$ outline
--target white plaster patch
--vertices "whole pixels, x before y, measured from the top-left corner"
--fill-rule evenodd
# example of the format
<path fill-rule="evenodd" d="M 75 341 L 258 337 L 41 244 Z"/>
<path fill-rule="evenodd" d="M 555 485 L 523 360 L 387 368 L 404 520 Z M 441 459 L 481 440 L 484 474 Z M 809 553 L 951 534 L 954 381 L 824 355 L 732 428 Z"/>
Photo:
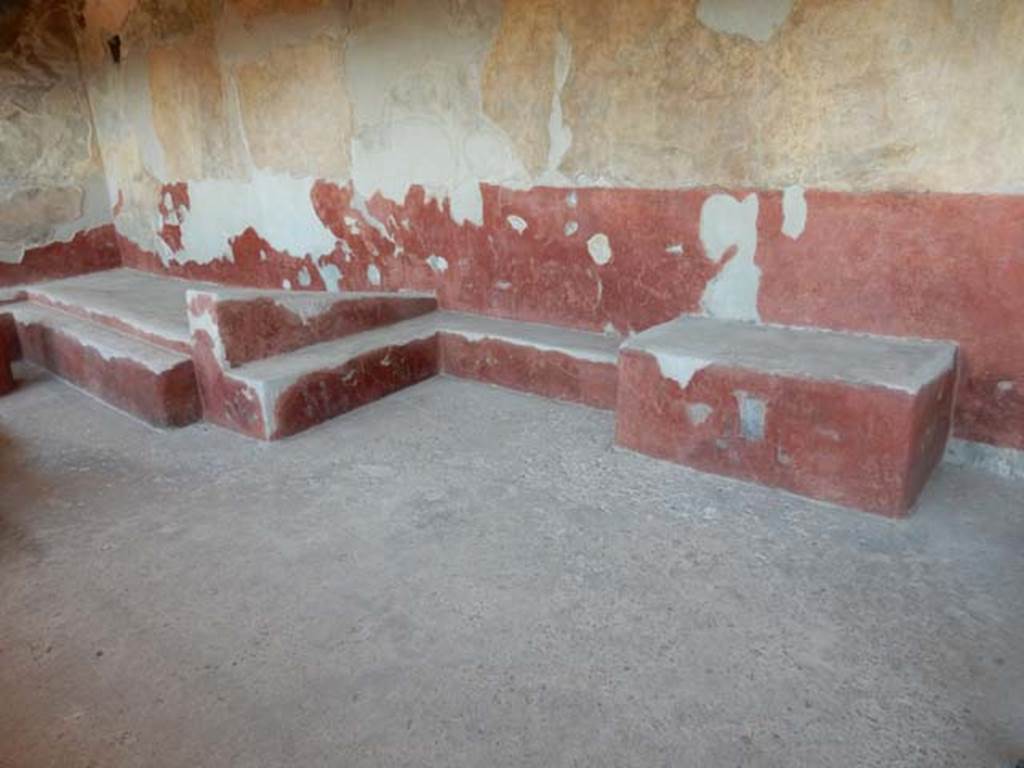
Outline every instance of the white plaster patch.
<path fill-rule="evenodd" d="M 571 65 L 571 44 L 560 31 L 556 39 L 556 54 L 554 68 L 554 89 L 548 127 L 549 145 L 545 176 L 550 179 L 558 178 L 560 167 L 572 143 L 572 132 L 564 120 L 562 105 L 562 92 L 567 81 Z"/>
<path fill-rule="evenodd" d="M 766 404 L 763 400 L 750 396 L 747 392 L 737 391 L 735 395 L 739 408 L 741 437 L 749 441 L 764 441 L 765 429 Z"/>
<path fill-rule="evenodd" d="M 588 252 L 593 261 L 600 266 L 608 264 L 611 260 L 613 255 L 609 239 L 604 233 L 599 233 L 592 236 L 587 242 L 587 246 Z"/>
<path fill-rule="evenodd" d="M 706 285 L 701 301 L 701 309 L 707 316 L 743 320 L 759 320 L 757 301 L 761 272 L 755 261 L 758 237 L 757 226 L 759 203 L 757 195 L 752 193 L 740 202 L 726 194 L 710 195 L 702 206 L 700 221 L 700 238 L 708 259 L 719 264 L 728 251 L 735 251 L 723 269 Z"/>
<path fill-rule="evenodd" d="M 369 199 L 375 192 L 400 203 L 412 185 L 420 185 L 436 199 L 448 199 L 453 221 L 483 224 L 483 204 L 480 182 L 522 187 L 529 184 L 530 178 L 510 138 L 484 114 L 479 94 L 479 83 L 486 48 L 479 35 L 467 34 L 459 27 L 470 16 L 475 23 L 500 24 L 500 7 L 466 13 L 459 4 L 444 8 L 432 3 L 408 3 L 399 12 L 380 16 L 376 22 L 356 29 L 346 39 L 344 67 L 353 113 L 352 180 L 357 191 Z"/>
<path fill-rule="evenodd" d="M 665 252 L 672 255 L 684 255 L 684 246 L 681 244 L 671 244 L 665 248 Z"/>
<path fill-rule="evenodd" d="M 579 226 L 578 222 L 574 221 L 570 221 L 565 224 L 563 231 L 566 237 L 572 237 L 578 232 Z"/>
<path fill-rule="evenodd" d="M 578 197 L 577 192 L 574 190 L 569 192 L 566 198 L 566 205 L 571 208 L 576 208 L 578 204 Z"/>
<path fill-rule="evenodd" d="M 657 361 L 662 377 L 676 381 L 682 389 L 687 388 L 694 375 L 712 364 L 711 361 L 658 351 L 649 352 Z"/>
<path fill-rule="evenodd" d="M 782 233 L 791 239 L 795 240 L 799 238 L 805 230 L 808 212 L 804 189 L 799 186 L 789 186 L 783 190 L 783 218 Z"/>
<path fill-rule="evenodd" d="M 448 262 L 445 258 L 432 253 L 426 260 L 427 264 L 435 274 L 442 274 L 448 270 Z"/>
<path fill-rule="evenodd" d="M 380 270 L 374 263 L 367 266 L 367 278 L 370 284 L 374 286 L 381 286 L 382 278 Z"/>
<path fill-rule="evenodd" d="M 230 240 L 252 226 L 273 248 L 297 257 L 325 255 L 335 248 L 337 240 L 318 218 L 311 204 L 310 194 L 316 179 L 296 179 L 287 175 L 257 172 L 250 182 L 244 182 L 210 179 L 189 182 L 190 209 L 181 216 L 182 251 L 175 259 L 205 264 L 221 258 L 231 259 Z"/>
<path fill-rule="evenodd" d="M 495 283 L 495 287 L 500 290 L 509 290 L 512 286 L 511 282 L 507 281 L 498 281 Z"/>
<path fill-rule="evenodd" d="M 319 273 L 326 287 L 327 291 L 334 293 L 340 292 L 342 277 L 342 273 L 336 264 L 327 263 L 318 267 Z"/>
<path fill-rule="evenodd" d="M 205 310 L 197 314 L 192 311 L 191 306 L 193 299 L 199 296 L 212 297 L 212 294 L 202 294 L 189 290 L 186 294 L 186 302 L 189 307 L 188 318 L 190 336 L 194 341 L 198 332 L 202 331 L 211 339 L 213 346 L 213 352 L 216 359 L 223 369 L 228 367 L 224 345 L 218 324 L 214 322 L 214 318 L 209 310 Z"/>
<path fill-rule="evenodd" d="M 697 6 L 697 17 L 702 24 L 719 33 L 742 36 L 756 42 L 763 43 L 769 40 L 785 22 L 791 12 L 794 0 L 757 0 L 753 3 L 749 0 L 700 0 Z"/>
<path fill-rule="evenodd" d="M 309 287 L 312 283 L 312 279 L 307 267 L 303 267 L 298 273 L 297 277 L 299 285 L 302 287 Z"/>
<path fill-rule="evenodd" d="M 528 228 L 528 224 L 522 217 L 515 215 L 509 215 L 506 220 L 511 227 L 520 235 L 524 233 Z"/>
<path fill-rule="evenodd" d="M 997 385 L 997 390 L 1001 393 L 1007 393 L 1013 391 L 1014 387 L 1014 382 L 1009 380 L 999 381 Z"/>
<path fill-rule="evenodd" d="M 284 290 L 291 290 L 292 288 L 292 284 L 290 280 L 285 278 L 282 282 L 282 286 Z"/>
<path fill-rule="evenodd" d="M 687 416 L 692 425 L 698 426 L 706 422 L 714 410 L 712 407 L 704 403 L 694 403 L 686 405 Z"/>

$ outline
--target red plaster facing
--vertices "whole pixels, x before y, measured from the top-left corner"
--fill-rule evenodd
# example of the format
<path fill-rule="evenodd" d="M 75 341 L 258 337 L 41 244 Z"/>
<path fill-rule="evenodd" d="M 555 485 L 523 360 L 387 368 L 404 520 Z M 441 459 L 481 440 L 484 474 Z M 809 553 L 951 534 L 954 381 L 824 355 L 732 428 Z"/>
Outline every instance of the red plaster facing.
<path fill-rule="evenodd" d="M 114 268 L 120 265 L 121 259 L 117 244 L 116 233 L 113 225 L 105 225 L 100 227 L 79 232 L 69 241 L 27 249 L 20 263 L 14 264 L 0 263 L 0 287 L 31 283 Z"/>
<path fill-rule="evenodd" d="M 955 380 L 954 374 L 946 375 L 916 394 L 848 384 L 769 375 L 714 364 L 696 373 L 685 389 L 672 379 L 664 378 L 654 357 L 634 350 L 622 350 L 615 440 L 624 447 L 705 471 L 786 489 L 807 496 L 895 517 L 907 515 L 917 495 L 942 454 L 947 434 Z M 740 417 L 740 398 L 753 398 L 764 403 L 763 433 L 758 435 L 745 434 Z"/>
<path fill-rule="evenodd" d="M 457 334 L 441 333 L 442 369 L 445 373 L 559 400 L 610 410 L 615 409 L 618 374 L 617 366 L 612 363 L 598 363 L 579 359 L 559 352 L 512 344 L 498 339 L 469 340 Z"/>

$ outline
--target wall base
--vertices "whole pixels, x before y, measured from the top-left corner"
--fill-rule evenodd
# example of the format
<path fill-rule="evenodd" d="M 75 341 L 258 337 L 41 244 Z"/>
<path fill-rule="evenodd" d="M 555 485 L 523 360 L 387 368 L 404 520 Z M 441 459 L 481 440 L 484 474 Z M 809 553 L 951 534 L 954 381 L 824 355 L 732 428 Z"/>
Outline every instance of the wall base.
<path fill-rule="evenodd" d="M 961 466 L 980 470 L 1011 479 L 1024 479 L 1024 451 L 959 439 L 950 438 L 943 461 L 954 466 Z"/>

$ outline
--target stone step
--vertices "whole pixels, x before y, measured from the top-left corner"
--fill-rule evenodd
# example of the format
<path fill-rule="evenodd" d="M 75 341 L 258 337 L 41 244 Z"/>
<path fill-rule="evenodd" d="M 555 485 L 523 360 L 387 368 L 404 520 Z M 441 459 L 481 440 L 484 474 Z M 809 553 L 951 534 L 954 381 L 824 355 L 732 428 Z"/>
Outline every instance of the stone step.
<path fill-rule="evenodd" d="M 430 315 L 416 318 L 313 345 L 232 368 L 225 367 L 205 332 L 196 335 L 194 343 L 194 356 L 206 420 L 259 439 L 274 440 L 290 436 L 437 374 L 439 366 L 436 320 Z"/>
<path fill-rule="evenodd" d="M 189 353 L 190 337 L 186 309 L 186 293 L 188 289 L 205 285 L 152 275 L 134 270 L 120 268 L 26 286 L 23 291 L 29 300 L 145 340 L 152 344 L 174 351 Z"/>
<path fill-rule="evenodd" d="M 417 317 L 437 310 L 437 302 L 432 293 L 311 293 L 222 288 L 188 291 L 188 317 L 192 332 L 203 332 L 214 342 L 213 347 L 224 367 L 230 368 Z"/>
<path fill-rule="evenodd" d="M 194 352 L 207 420 L 256 438 L 268 440 L 284 438 L 442 372 L 548 396 L 608 408 L 613 407 L 615 398 L 617 340 L 603 335 L 448 312 L 436 312 L 230 368 L 214 348 L 214 340 L 197 323 Z"/>
<path fill-rule="evenodd" d="M 441 339 L 442 369 L 445 374 L 471 379 L 551 398 L 611 410 L 615 408 L 618 373 L 617 364 L 620 339 L 614 336 L 531 323 L 467 314 L 444 312 L 438 318 Z"/>
<path fill-rule="evenodd" d="M 620 446 L 702 470 L 782 488 L 810 497 L 891 516 L 907 515 L 942 454 L 949 434 L 956 378 L 957 346 L 946 342 L 899 339 L 685 316 L 634 336 L 621 349 L 616 434 Z"/>
<path fill-rule="evenodd" d="M 197 421 L 201 412 L 192 359 L 187 355 L 160 347 L 130 335 L 51 307 L 25 302 L 4 307 L 15 321 L 22 358 L 46 368 L 111 405 L 159 427 L 180 427 Z"/>

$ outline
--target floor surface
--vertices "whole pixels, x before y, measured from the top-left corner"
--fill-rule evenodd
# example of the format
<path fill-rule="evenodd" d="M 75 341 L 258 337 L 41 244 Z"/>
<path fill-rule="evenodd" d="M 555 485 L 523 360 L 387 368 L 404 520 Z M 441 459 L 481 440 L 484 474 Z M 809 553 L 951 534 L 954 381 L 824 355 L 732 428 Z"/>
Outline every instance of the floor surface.
<path fill-rule="evenodd" d="M 612 415 L 464 382 L 437 378 L 280 444 L 259 444 L 206 425 L 161 434 L 30 368 L 18 368 L 30 380 L 0 404 L 0 767 L 147 766 L 1003 766 L 1024 755 L 1024 485 L 943 465 L 910 520 L 894 522 L 691 471 L 612 448 Z"/>

